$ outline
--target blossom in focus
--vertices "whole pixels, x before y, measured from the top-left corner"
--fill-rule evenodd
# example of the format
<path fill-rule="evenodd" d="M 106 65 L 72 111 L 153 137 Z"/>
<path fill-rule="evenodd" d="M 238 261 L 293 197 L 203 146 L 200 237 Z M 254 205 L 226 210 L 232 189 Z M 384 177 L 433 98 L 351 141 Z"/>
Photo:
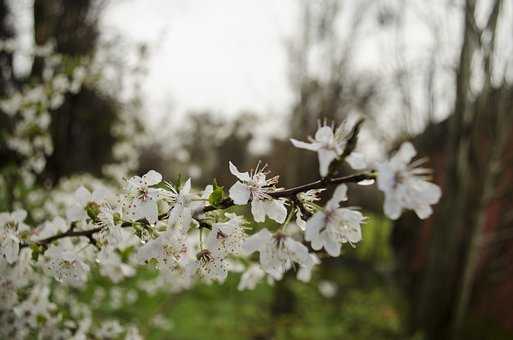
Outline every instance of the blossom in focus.
<path fill-rule="evenodd" d="M 221 254 L 215 251 L 204 249 L 197 254 L 197 260 L 191 264 L 197 271 L 200 277 L 204 279 L 208 283 L 215 281 L 220 282 L 224 282 L 228 275 L 227 266 L 225 260 Z"/>
<path fill-rule="evenodd" d="M 176 270 L 183 265 L 183 260 L 187 253 L 187 246 L 185 238 L 180 234 L 171 229 L 159 235 L 156 239 L 151 240 L 137 250 L 136 257 L 137 261 L 142 264 L 148 262 L 155 261 L 158 268 L 164 271 L 172 271 Z"/>
<path fill-rule="evenodd" d="M 71 222 L 85 220 L 91 213 L 95 213 L 99 208 L 100 204 L 106 200 L 109 194 L 108 190 L 102 187 L 95 189 L 92 193 L 87 189 L 82 186 L 75 191 L 74 195 L 74 203 L 70 206 L 66 212 L 67 219 Z"/>
<path fill-rule="evenodd" d="M 306 222 L 304 216 L 306 214 L 311 215 L 317 210 L 318 206 L 315 202 L 320 201 L 320 194 L 326 189 L 312 189 L 305 192 L 301 192 L 296 195 L 297 199 L 301 206 L 296 208 L 296 223 L 299 228 L 304 231 L 306 226 Z"/>
<path fill-rule="evenodd" d="M 416 155 L 416 151 L 411 143 L 407 142 L 402 144 L 398 152 L 388 161 L 382 162 L 377 165 L 378 174 L 377 179 L 378 188 L 385 193 L 384 211 L 386 215 L 392 219 L 396 219 L 400 217 L 403 209 L 413 209 L 419 218 L 425 219 L 432 214 L 432 210 L 431 205 L 436 204 L 439 200 L 441 196 L 441 191 L 438 186 L 428 181 L 431 170 L 419 167 L 426 159 L 422 159 L 417 161 L 411 162 Z"/>
<path fill-rule="evenodd" d="M 188 230 L 193 220 L 192 216 L 195 211 L 201 208 L 204 204 L 200 196 L 191 193 L 191 179 L 189 178 L 183 185 L 179 191 L 170 186 L 171 192 L 166 194 L 171 203 L 172 207 L 169 213 L 168 226 L 177 226 L 182 228 L 186 231 Z"/>
<path fill-rule="evenodd" d="M 268 193 L 275 191 L 275 185 L 278 181 L 278 176 L 266 179 L 267 172 L 265 170 L 265 166 L 259 169 L 258 166 L 254 173 L 245 172 L 241 173 L 234 164 L 230 162 L 229 164 L 230 172 L 239 179 L 229 190 L 230 197 L 236 205 L 246 205 L 251 198 L 251 212 L 256 222 L 264 222 L 266 215 L 277 222 L 282 224 L 285 220 L 287 215 L 287 210 L 283 200 L 273 199 Z"/>
<path fill-rule="evenodd" d="M 340 255 L 341 246 L 344 243 L 356 244 L 362 239 L 361 227 L 364 217 L 359 211 L 351 208 L 339 208 L 340 202 L 347 200 L 347 185 L 341 184 L 336 189 L 332 197 L 326 205 L 325 209 L 317 212 L 307 221 L 305 232 L 305 240 L 310 241 L 313 249 L 318 250 L 324 248 L 329 255 L 335 257 Z"/>
<path fill-rule="evenodd" d="M 122 223 L 122 210 L 113 208 L 109 203 L 101 205 L 98 217 L 98 223 L 102 228 L 100 232 L 96 234 L 95 238 L 100 246 L 123 250 L 131 246 L 134 246 L 140 242 L 139 238 L 131 231 L 127 228 L 123 228 Z"/>
<path fill-rule="evenodd" d="M 100 245 L 113 249 L 118 249 L 123 250 L 129 247 L 134 246 L 140 242 L 139 238 L 131 231 L 118 225 L 116 225 L 109 228 L 104 227 L 101 231 L 97 234 L 96 239 Z"/>
<path fill-rule="evenodd" d="M 353 127 L 344 122 L 335 129 L 333 126 L 329 126 L 325 124 L 320 124 L 314 138 L 309 138 L 309 143 L 304 142 L 293 139 L 289 139 L 295 147 L 318 152 L 319 167 L 320 175 L 325 178 L 328 175 L 329 167 L 332 162 L 343 154 L 348 141 L 351 136 Z M 361 153 L 353 152 L 345 158 L 346 160 L 353 169 L 362 169 L 366 167 L 366 162 L 364 157 Z"/>
<path fill-rule="evenodd" d="M 256 251 L 260 252 L 260 264 L 263 270 L 277 280 L 281 279 L 284 272 L 288 270 L 295 262 L 301 266 L 310 267 L 313 265 L 313 261 L 307 249 L 304 245 L 290 237 L 280 232 L 273 234 L 267 229 L 263 229 L 258 232 L 250 236 L 243 244 L 243 249 L 248 255 Z"/>
<path fill-rule="evenodd" d="M 154 170 L 151 170 L 141 177 L 137 176 L 134 176 L 128 179 L 126 190 L 127 189 L 128 200 L 127 211 L 128 215 L 134 220 L 145 218 L 152 224 L 156 223 L 158 219 L 158 210 L 157 201 L 160 196 L 160 189 L 151 187 L 162 182 L 162 175 Z"/>
<path fill-rule="evenodd" d="M 229 220 L 221 223 L 214 223 L 210 232 L 206 240 L 206 245 L 208 249 L 214 249 L 223 254 L 232 254 L 237 255 L 241 252 L 241 247 L 247 236 L 245 232 L 244 225 L 245 221 L 243 217 L 235 214 L 225 213 Z"/>

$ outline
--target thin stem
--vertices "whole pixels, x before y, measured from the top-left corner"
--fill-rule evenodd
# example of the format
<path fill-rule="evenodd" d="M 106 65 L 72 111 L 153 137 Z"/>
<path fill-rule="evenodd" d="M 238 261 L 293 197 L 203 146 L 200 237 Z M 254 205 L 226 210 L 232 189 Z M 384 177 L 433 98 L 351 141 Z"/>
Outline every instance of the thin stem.
<path fill-rule="evenodd" d="M 309 190 L 325 188 L 331 186 L 339 184 L 348 183 L 356 183 L 360 182 L 364 180 L 375 179 L 377 174 L 373 173 L 361 173 L 361 174 L 339 177 L 329 178 L 325 178 L 314 182 L 299 186 L 270 193 L 268 194 L 275 198 L 285 197 L 289 197 L 297 194 L 301 192 L 305 192 Z"/>

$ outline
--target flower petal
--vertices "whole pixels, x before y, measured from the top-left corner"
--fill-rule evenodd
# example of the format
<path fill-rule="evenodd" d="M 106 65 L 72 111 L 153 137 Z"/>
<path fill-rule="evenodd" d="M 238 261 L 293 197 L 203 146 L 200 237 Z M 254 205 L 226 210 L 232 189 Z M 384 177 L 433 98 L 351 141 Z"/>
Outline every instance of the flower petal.
<path fill-rule="evenodd" d="M 19 252 L 19 239 L 14 235 L 10 233 L 6 235 L 6 236 L 2 243 L 0 245 L 0 254 L 4 257 L 7 262 L 7 263 L 12 264 L 17 260 Z"/>
<path fill-rule="evenodd" d="M 321 229 L 325 224 L 325 216 L 324 212 L 319 211 L 312 216 L 307 222 L 305 229 L 305 240 L 311 242 L 311 245 L 314 250 L 320 250 L 322 247 L 322 243 L 320 242 L 320 238 L 319 234 Z"/>
<path fill-rule="evenodd" d="M 397 153 L 392 157 L 391 161 L 394 163 L 400 163 L 407 164 L 415 157 L 416 153 L 416 151 L 413 145 L 409 142 L 404 142 L 401 146 Z"/>
<path fill-rule="evenodd" d="M 272 219 L 279 223 L 283 223 L 285 220 L 287 216 L 287 210 L 283 201 L 279 200 L 272 199 L 270 200 L 266 200 L 264 201 L 267 209 L 266 214 Z"/>
<path fill-rule="evenodd" d="M 335 152 L 331 150 L 321 149 L 319 149 L 318 152 L 320 175 L 325 178 L 328 174 L 329 167 L 332 161 L 337 158 L 337 156 Z"/>
<path fill-rule="evenodd" d="M 347 201 L 347 186 L 344 184 L 340 184 L 336 189 L 331 199 L 327 202 L 326 207 L 328 210 L 332 210 L 337 209 L 341 201 Z"/>
<path fill-rule="evenodd" d="M 399 218 L 401 214 L 402 208 L 400 202 L 396 196 L 390 193 L 389 194 L 385 194 L 384 211 L 387 216 L 392 219 L 395 220 Z"/>
<path fill-rule="evenodd" d="M 318 143 L 307 143 L 294 139 L 291 138 L 290 140 L 293 145 L 298 148 L 314 151 L 318 151 L 320 149 L 321 145 Z"/>
<path fill-rule="evenodd" d="M 420 219 L 427 219 L 433 212 L 433 210 L 430 205 L 426 204 L 424 204 L 416 207 L 414 210 L 417 215 Z"/>
<path fill-rule="evenodd" d="M 250 193 L 251 193 L 247 185 L 244 184 L 240 182 L 236 182 L 230 189 L 229 191 L 229 195 L 236 205 L 243 205 L 248 203 L 250 197 Z"/>
<path fill-rule="evenodd" d="M 308 248 L 299 242 L 289 237 L 285 240 L 285 245 L 294 256 L 294 260 L 298 263 L 303 266 L 311 267 L 313 265 L 313 261 L 308 252 Z"/>
<path fill-rule="evenodd" d="M 269 231 L 270 230 L 263 228 L 265 229 L 263 229 L 247 238 L 242 245 L 242 249 L 244 253 L 248 255 L 258 250 L 259 250 L 271 239 L 272 235 Z"/>
<path fill-rule="evenodd" d="M 104 187 L 97 187 L 93 192 L 91 198 L 92 201 L 97 202 L 102 202 L 106 200 L 109 196 L 110 193 L 109 190 Z"/>
<path fill-rule="evenodd" d="M 230 160 L 229 165 L 230 172 L 240 180 L 244 182 L 246 182 L 250 180 L 250 177 L 248 172 L 241 173 L 235 165 L 234 165 Z"/>
<path fill-rule="evenodd" d="M 145 175 L 144 174 L 142 178 L 148 186 L 156 185 L 162 181 L 162 175 L 156 171 L 154 170 L 150 170 Z"/>
<path fill-rule="evenodd" d="M 16 210 L 11 214 L 13 219 L 18 223 L 22 223 L 25 219 L 27 217 L 27 213 L 26 211 L 22 209 L 17 209 L 19 210 Z"/>
<path fill-rule="evenodd" d="M 153 199 L 149 199 L 143 200 L 137 199 L 135 203 L 136 205 L 135 211 L 136 217 L 137 219 L 141 218 L 145 218 L 152 224 L 156 223 L 158 219 L 158 211 L 157 204 Z"/>
<path fill-rule="evenodd" d="M 341 250 L 341 244 L 330 238 L 327 232 L 323 232 L 322 234 L 321 232 L 321 238 L 323 242 L 324 246 L 324 248 L 329 255 L 333 257 L 337 257 L 340 256 Z"/>
<path fill-rule="evenodd" d="M 327 126 L 322 126 L 324 127 L 319 128 L 316 133 L 315 136 L 315 140 L 319 142 L 326 143 L 330 143 L 333 138 L 333 129 Z"/>
<path fill-rule="evenodd" d="M 191 179 L 189 178 L 183 185 L 181 189 L 180 188 L 180 193 L 183 194 L 189 194 L 191 190 Z"/>
<path fill-rule="evenodd" d="M 85 187 L 81 186 L 75 191 L 74 196 L 74 198 L 77 203 L 84 207 L 88 203 L 92 200 L 92 197 L 90 192 Z"/>
<path fill-rule="evenodd" d="M 74 205 L 67 209 L 66 214 L 68 221 L 73 222 L 77 221 L 84 220 L 87 218 L 87 214 L 84 208 L 76 205 Z"/>
<path fill-rule="evenodd" d="M 263 222 L 265 221 L 266 211 L 266 204 L 263 200 L 255 199 L 251 202 L 251 211 L 255 221 L 258 222 Z"/>
<path fill-rule="evenodd" d="M 354 169 L 357 170 L 361 170 L 366 168 L 367 166 L 366 158 L 365 158 L 364 154 L 357 152 L 352 152 L 350 155 L 345 158 L 346 162 Z"/>

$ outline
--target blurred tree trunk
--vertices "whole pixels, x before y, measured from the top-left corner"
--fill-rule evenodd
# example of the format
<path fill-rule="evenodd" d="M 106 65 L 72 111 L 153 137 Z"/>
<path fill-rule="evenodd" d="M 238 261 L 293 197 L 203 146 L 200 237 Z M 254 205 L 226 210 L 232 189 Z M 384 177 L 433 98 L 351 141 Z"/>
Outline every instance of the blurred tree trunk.
<path fill-rule="evenodd" d="M 34 34 L 36 45 L 43 45 L 53 40 L 56 45 L 56 52 L 69 56 L 92 57 L 95 52 L 99 34 L 98 27 L 98 22 L 100 13 L 103 7 L 101 1 L 97 0 L 75 0 L 71 1 L 63 0 L 34 0 Z M 43 60 L 37 57 L 33 65 L 32 75 L 40 77 L 43 69 Z"/>
<path fill-rule="evenodd" d="M 54 152 L 47 161 L 45 172 L 45 179 L 49 179 L 55 183 L 60 177 L 79 172 L 87 172 L 97 175 L 101 175 L 102 166 L 112 160 L 112 147 L 115 141 L 111 128 L 117 119 L 119 109 L 117 101 L 103 93 L 92 84 L 86 84 L 77 94 L 67 94 L 63 105 L 52 113 L 51 131 L 54 148 Z M 92 61 L 96 51 L 99 34 L 98 21 L 105 1 L 99 0 L 34 0 L 34 33 L 36 44 L 41 45 L 54 41 L 56 52 L 70 59 L 72 63 L 81 60 Z M 45 61 L 44 58 L 35 58 L 31 74 L 34 79 L 41 79 Z"/>
<path fill-rule="evenodd" d="M 13 69 L 13 54 L 4 51 L 0 53 L 0 97 L 4 97 L 8 92 L 11 86 L 12 87 L 14 78 Z M 10 10 L 6 0 L 0 0 L 0 41 L 8 40 L 14 38 L 14 29 L 12 26 L 12 20 Z"/>
<path fill-rule="evenodd" d="M 13 54 L 3 50 L 0 54 L 0 98 L 7 96 L 13 89 L 16 85 L 16 81 L 13 70 Z M 0 40 L 5 41 L 15 38 L 15 35 L 12 18 L 12 14 L 6 0 L 0 0 Z M 12 203 L 13 201 L 13 181 L 10 179 L 11 175 L 5 171 L 5 175 L 6 180 L 4 181 L 6 198 L 4 207 L 0 206 L 0 210 L 4 209 L 11 210 L 13 209 Z M 6 164 L 11 160 L 15 159 L 15 155 L 5 146 L 6 138 L 1 128 L 0 131 L 0 164 Z M 10 121 L 5 113 L 0 108 L 0 127 L 4 128 L 8 126 Z M 0 203 L 4 203 L 1 199 Z"/>
<path fill-rule="evenodd" d="M 465 11 L 465 25 L 463 41 L 460 54 L 459 67 L 457 71 L 456 99 L 454 111 L 449 124 L 449 137 L 446 154 L 448 155 L 446 173 L 447 179 L 444 191 L 444 199 L 438 209 L 439 213 L 434 218 L 430 255 L 425 277 L 420 292 L 419 306 L 415 314 L 415 324 L 424 329 L 430 339 L 441 339 L 447 326 L 446 322 L 450 319 L 458 273 L 458 256 L 462 234 L 462 228 L 468 220 L 468 216 L 465 211 L 471 188 L 469 184 L 471 167 L 469 156 L 469 134 L 464 125 L 468 125 L 470 120 L 464 118 L 468 113 L 468 89 L 470 81 L 470 67 L 473 49 L 471 21 L 474 14 L 474 1 L 468 1 Z"/>
<path fill-rule="evenodd" d="M 512 109 L 503 104 L 512 96 L 511 87 L 504 81 L 498 86 L 492 86 L 494 43 L 501 6 L 501 0 L 496 0 L 486 25 L 481 29 L 477 26 L 475 16 L 476 0 L 467 0 L 465 4 L 463 39 L 456 76 L 456 95 L 453 113 L 449 119 L 449 133 L 445 151 L 446 167 L 444 178 L 444 193 L 442 201 L 433 219 L 428 262 L 419 292 L 418 305 L 414 306 L 414 328 L 420 328 L 424 330 L 429 339 L 461 338 L 472 295 L 472 288 L 476 279 L 476 270 L 480 255 L 480 249 L 486 210 L 497 189 L 497 178 L 503 168 L 501 164 L 504 150 L 512 132 Z M 484 84 L 480 92 L 474 95 L 471 89 L 472 76 L 479 74 L 473 63 L 477 50 L 484 55 L 482 65 L 485 78 Z M 484 40 L 485 34 L 492 39 Z"/>

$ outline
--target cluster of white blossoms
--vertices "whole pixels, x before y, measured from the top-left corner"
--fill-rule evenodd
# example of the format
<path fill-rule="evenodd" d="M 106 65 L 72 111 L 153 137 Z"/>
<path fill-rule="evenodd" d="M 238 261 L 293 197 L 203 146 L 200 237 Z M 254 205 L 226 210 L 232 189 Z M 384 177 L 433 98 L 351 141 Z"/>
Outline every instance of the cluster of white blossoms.
<path fill-rule="evenodd" d="M 190 179 L 176 183 L 164 181 L 161 174 L 151 169 L 145 175 L 128 178 L 121 189 L 98 186 L 91 188 L 79 187 L 66 203 L 66 212 L 34 227 L 25 222 L 30 219 L 23 210 L 0 214 L 0 332 L 24 332 L 35 329 L 50 336 L 80 339 L 91 337 L 106 338 L 125 336 L 130 339 L 141 338 L 136 328 L 113 321 L 94 326 L 89 313 L 81 309 L 62 315 L 48 292 L 48 281 L 53 280 L 67 287 L 79 288 L 85 285 L 91 273 L 95 272 L 117 283 L 134 276 L 139 268 L 145 267 L 161 273 L 156 279 L 138 284 L 149 293 L 159 286 L 175 292 L 190 288 L 197 283 L 224 282 L 230 273 L 240 273 L 239 290 L 252 289 L 261 281 L 271 283 L 294 271 L 299 280 L 308 281 L 324 256 L 339 257 L 345 243 L 354 246 L 362 240 L 362 226 L 366 220 L 361 210 L 348 205 L 350 188 L 347 184 L 377 179 L 378 188 L 385 193 L 384 213 L 394 220 L 406 209 L 413 210 L 421 218 L 427 218 L 432 212 L 431 206 L 440 199 L 440 189 L 428 181 L 429 170 L 418 168 L 419 161 L 411 162 L 416 153 L 411 144 L 405 142 L 391 159 L 372 165 L 366 164 L 360 155 L 353 155 L 356 129 L 346 123 L 339 127 L 320 126 L 311 144 L 293 141 L 293 145 L 318 152 L 321 180 L 289 189 L 278 188 L 278 176 L 270 176 L 266 166 L 242 173 L 231 161 L 228 168 L 235 179 L 227 194 L 217 183 L 195 191 Z M 365 168 L 364 172 L 338 178 L 331 163 L 347 160 L 355 168 Z M 331 196 L 324 194 L 334 188 Z"/>

